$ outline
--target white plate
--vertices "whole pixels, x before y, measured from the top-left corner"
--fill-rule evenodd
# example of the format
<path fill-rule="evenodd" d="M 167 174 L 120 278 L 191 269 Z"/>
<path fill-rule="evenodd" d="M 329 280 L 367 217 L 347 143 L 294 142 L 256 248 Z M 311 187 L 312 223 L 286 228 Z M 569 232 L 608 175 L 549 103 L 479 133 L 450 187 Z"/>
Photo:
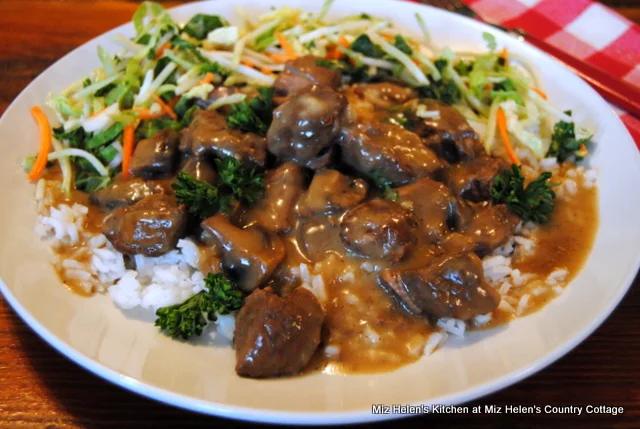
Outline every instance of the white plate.
<path fill-rule="evenodd" d="M 449 404 L 465 402 L 507 386 L 530 375 L 562 356 L 586 337 L 609 315 L 631 284 L 640 262 L 640 192 L 640 156 L 627 130 L 611 109 L 590 87 L 542 53 L 488 27 L 452 14 L 403 1 L 352 0 L 334 3 L 332 16 L 363 12 L 385 16 L 417 34 L 414 12 L 422 13 L 436 42 L 464 50 L 485 48 L 480 34 L 485 30 L 494 33 L 499 43 L 529 59 L 537 67 L 552 102 L 563 109 L 572 109 L 577 119 L 597 128 L 594 140 L 599 143 L 591 162 L 599 171 L 600 201 L 600 229 L 587 264 L 563 294 L 541 311 L 495 330 L 470 334 L 463 340 L 450 340 L 445 347 L 429 357 L 391 373 L 354 376 L 333 376 L 319 373 L 304 377 L 269 380 L 241 379 L 234 374 L 234 353 L 227 348 L 179 343 L 162 336 L 148 319 L 128 318 L 113 306 L 106 295 L 87 299 L 70 294 L 60 283 L 48 261 L 46 248 L 32 232 L 36 221 L 33 187 L 20 169 L 20 159 L 37 151 L 37 130 L 29 113 L 30 106 L 41 104 L 49 91 L 58 91 L 99 65 L 95 51 L 98 44 L 115 49 L 110 39 L 117 33 L 134 34 L 130 24 L 94 39 L 63 58 L 32 82 L 7 110 L 0 122 L 0 194 L 3 202 L 0 217 L 0 290 L 23 319 L 45 340 L 74 361 L 107 380 L 144 395 L 180 407 L 221 416 L 258 421 L 305 424 L 358 422 L 392 418 L 398 415 L 371 415 L 372 404 Z M 268 6 L 288 5 L 318 11 L 322 0 L 247 0 L 192 3 L 170 11 L 181 23 L 198 12 L 215 13 L 236 21 L 235 5 L 243 5 L 249 10 L 266 10 Z"/>

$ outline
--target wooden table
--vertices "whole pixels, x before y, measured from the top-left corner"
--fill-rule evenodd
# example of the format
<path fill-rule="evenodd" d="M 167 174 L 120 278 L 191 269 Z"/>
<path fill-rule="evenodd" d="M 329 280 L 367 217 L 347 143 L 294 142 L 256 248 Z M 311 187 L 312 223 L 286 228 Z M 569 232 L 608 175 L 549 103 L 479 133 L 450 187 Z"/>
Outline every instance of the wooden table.
<path fill-rule="evenodd" d="M 0 428 L 151 427 L 177 428 L 202 425 L 230 428 L 238 423 L 181 411 L 140 397 L 105 382 L 72 363 L 46 344 L 30 330 L 0 298 Z M 471 404 L 520 405 L 578 405 L 597 404 L 623 406 L 625 410 L 622 416 L 522 415 L 449 415 L 416 417 L 402 422 L 419 425 L 441 424 L 448 427 L 509 428 L 544 428 L 553 426 L 582 427 L 640 428 L 640 344 L 637 336 L 640 331 L 640 278 L 637 278 L 631 290 L 620 306 L 596 333 L 564 358 L 527 380 Z M 0 8 L 0 114 L 31 80 L 64 54 L 101 33 L 128 20 L 137 6 L 138 1 L 121 1 L 99 2 L 83 0 L 60 1 L 46 0 L 1 0 Z M 635 22 L 640 21 L 640 0 L 608 2 Z M 180 2 L 165 2 L 168 7 Z"/>

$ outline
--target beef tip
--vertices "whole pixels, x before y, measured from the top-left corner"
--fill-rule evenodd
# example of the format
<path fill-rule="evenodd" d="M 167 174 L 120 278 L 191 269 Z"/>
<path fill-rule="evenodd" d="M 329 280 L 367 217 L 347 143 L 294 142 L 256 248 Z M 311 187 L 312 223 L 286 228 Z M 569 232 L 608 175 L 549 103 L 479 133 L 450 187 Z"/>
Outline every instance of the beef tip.
<path fill-rule="evenodd" d="M 474 244 L 474 251 L 481 257 L 486 255 L 507 242 L 513 233 L 520 220 L 517 216 L 509 212 L 507 206 L 502 205 L 488 205 L 481 207 L 467 226 L 463 230 L 463 234 L 471 238 Z"/>
<path fill-rule="evenodd" d="M 453 229 L 461 223 L 461 218 L 468 215 L 464 207 L 460 207 L 459 203 L 447 187 L 440 183 L 427 178 L 423 178 L 411 184 L 396 188 L 398 197 L 397 201 L 402 207 L 411 211 L 420 229 L 432 243 L 438 243 Z"/>
<path fill-rule="evenodd" d="M 294 95 L 304 90 L 311 85 L 320 85 L 327 86 L 334 89 L 338 89 L 341 84 L 341 74 L 336 70 L 318 65 L 316 61 L 321 60 L 321 58 L 309 55 L 286 62 L 284 72 L 279 74 L 274 83 L 275 95 L 281 97 Z"/>
<path fill-rule="evenodd" d="M 210 155 L 221 157 L 231 156 L 247 164 L 264 167 L 266 156 L 266 142 L 264 138 L 251 133 L 243 133 L 229 128 L 225 118 L 212 109 L 196 112 L 192 123 L 183 132 L 179 148 L 181 152 L 198 157 L 203 157 Z"/>
<path fill-rule="evenodd" d="M 341 118 L 345 105 L 345 100 L 343 96 L 329 87 L 314 85 L 289 98 L 282 104 L 274 110 L 273 121 L 267 133 L 268 150 L 282 159 L 294 162 L 302 166 L 314 169 L 322 168 L 329 163 L 333 143 L 340 130 L 341 124 Z"/>
<path fill-rule="evenodd" d="M 437 318 L 446 317 L 451 317 L 464 320 L 493 311 L 499 305 L 500 295 L 485 280 L 481 261 L 474 253 L 446 255 L 433 260 L 424 267 L 412 269 L 385 269 L 379 278 L 382 285 L 396 293 L 405 307 L 412 312 L 418 314 L 425 313 Z"/>
<path fill-rule="evenodd" d="M 365 197 L 367 193 L 368 187 L 365 181 L 361 179 L 354 179 L 339 172 L 337 170 L 327 169 L 316 173 L 313 178 L 308 190 L 300 199 L 296 208 L 299 215 L 308 217 L 317 214 L 324 214 L 343 211 L 361 202 Z"/>
<path fill-rule="evenodd" d="M 368 258 L 383 259 L 393 262 L 399 261 L 409 251 L 416 241 L 413 230 L 414 222 L 410 214 L 399 205 L 393 202 L 379 199 L 375 199 L 357 206 L 347 212 L 341 222 L 341 238 L 346 247 L 355 253 Z"/>
<path fill-rule="evenodd" d="M 453 165 L 446 170 L 446 182 L 453 192 L 466 200 L 473 202 L 478 202 L 490 200 L 490 190 L 493 178 L 498 175 L 501 171 L 508 167 L 508 163 L 504 159 L 493 157 L 483 156 L 466 163 Z"/>
<path fill-rule="evenodd" d="M 155 194 L 147 197 L 131 206 L 118 208 L 105 218 L 103 226 L 103 232 L 116 249 L 121 252 L 130 255 L 140 254 L 153 257 L 162 255 L 174 249 L 179 239 L 185 236 L 188 218 L 186 208 L 182 205 L 178 205 L 174 197 L 163 194 Z"/>
<path fill-rule="evenodd" d="M 217 174 L 213 166 L 207 160 L 196 157 L 189 157 L 184 163 L 180 171 L 189 175 L 199 181 L 213 184 L 217 178 Z"/>
<path fill-rule="evenodd" d="M 423 138 L 426 144 L 433 148 L 440 156 L 450 162 L 458 162 L 472 159 L 485 153 L 484 149 L 477 134 L 462 115 L 454 108 L 438 101 L 429 99 L 425 99 L 420 102 L 425 105 L 427 110 L 439 110 L 440 116 L 433 118 L 425 118 L 418 121 L 415 127 L 415 132 Z"/>
<path fill-rule="evenodd" d="M 383 82 L 384 83 L 357 84 L 348 86 L 344 91 L 348 104 L 349 115 L 353 122 L 358 122 L 384 119 L 388 115 L 389 109 L 399 106 L 411 100 L 416 98 L 416 94 L 412 89 L 391 83 Z"/>
<path fill-rule="evenodd" d="M 317 262 L 322 260 L 331 252 L 340 254 L 344 253 L 345 248 L 340 235 L 341 230 L 339 221 L 333 217 L 328 217 L 320 219 L 307 219 L 299 221 L 296 225 L 295 233 L 297 249 L 308 259 L 313 262 Z"/>
<path fill-rule="evenodd" d="M 234 337 L 234 343 L 236 354 L 236 371 L 238 375 L 255 378 L 261 378 L 300 373 L 307 365 L 319 344 L 324 315 L 322 308 L 313 294 L 306 289 L 298 288 L 283 298 L 275 294 L 271 288 L 254 290 L 246 299 L 245 303 L 236 316 L 236 327 Z"/>
<path fill-rule="evenodd" d="M 473 252 L 475 252 L 476 248 L 475 240 L 471 237 L 462 233 L 457 232 L 453 232 L 448 234 L 442 242 L 441 247 L 445 253 L 450 254 Z"/>
<path fill-rule="evenodd" d="M 287 231 L 291 228 L 290 215 L 295 204 L 303 191 L 304 181 L 302 170 L 297 165 L 290 163 L 285 163 L 276 169 L 268 171 L 265 178 L 265 192 L 263 197 L 252 206 L 247 215 L 249 224 L 255 224 L 270 232 L 278 233 Z"/>
<path fill-rule="evenodd" d="M 149 179 L 165 177 L 173 174 L 178 160 L 178 148 L 180 140 L 180 133 L 171 129 L 166 129 L 158 132 L 149 138 L 140 141 L 137 145 L 131 160 L 131 171 L 133 175 L 145 179 Z"/>
<path fill-rule="evenodd" d="M 265 234 L 262 230 L 256 227 L 241 229 L 231 224 L 225 216 L 219 214 L 204 220 L 201 224 L 205 244 L 211 244 L 219 246 L 222 250 L 223 256 L 223 269 L 236 283 L 240 289 L 246 292 L 250 292 L 266 282 L 285 256 L 284 244 L 277 236 Z"/>
<path fill-rule="evenodd" d="M 389 123 L 353 124 L 346 128 L 341 135 L 340 142 L 342 150 L 342 161 L 361 173 L 368 176 L 377 175 L 396 186 L 402 185 L 423 177 L 437 177 L 445 165 L 432 150 L 425 146 L 421 139 L 417 135 L 398 126 Z"/>
<path fill-rule="evenodd" d="M 91 194 L 89 201 L 93 204 L 105 209 L 111 210 L 120 207 L 124 207 L 136 203 L 146 197 L 154 194 L 170 192 L 170 188 L 162 183 L 151 181 L 145 181 L 139 178 L 135 178 L 127 181 L 119 181 L 112 184 Z"/>

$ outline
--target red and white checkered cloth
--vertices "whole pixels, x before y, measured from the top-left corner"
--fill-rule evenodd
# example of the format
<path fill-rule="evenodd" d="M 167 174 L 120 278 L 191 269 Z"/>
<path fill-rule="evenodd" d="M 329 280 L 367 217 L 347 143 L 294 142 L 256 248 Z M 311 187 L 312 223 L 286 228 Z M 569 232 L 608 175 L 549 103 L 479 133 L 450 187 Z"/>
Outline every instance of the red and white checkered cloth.
<path fill-rule="evenodd" d="M 539 40 L 543 40 L 560 49 L 633 85 L 640 87 L 640 27 L 601 4 L 588 0 L 462 0 L 485 20 L 511 28 L 520 28 Z M 640 120 L 616 108 L 623 122 L 627 127 L 640 149 Z"/>

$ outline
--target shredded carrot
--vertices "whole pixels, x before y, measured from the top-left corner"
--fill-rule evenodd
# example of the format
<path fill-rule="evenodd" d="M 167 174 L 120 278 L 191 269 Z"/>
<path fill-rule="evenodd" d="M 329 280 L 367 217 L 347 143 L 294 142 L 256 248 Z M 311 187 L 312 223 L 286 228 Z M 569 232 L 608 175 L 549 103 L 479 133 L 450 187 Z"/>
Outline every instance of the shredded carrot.
<path fill-rule="evenodd" d="M 537 88 L 535 88 L 531 89 L 543 98 L 543 99 L 547 100 L 548 98 L 547 94 L 541 90 Z"/>
<path fill-rule="evenodd" d="M 179 101 L 181 97 L 177 95 L 168 103 L 169 107 L 171 107 L 172 111 L 174 109 L 176 105 Z"/>
<path fill-rule="evenodd" d="M 508 57 L 508 50 L 505 46 L 505 48 L 503 48 L 500 54 L 500 57 L 507 59 Z"/>
<path fill-rule="evenodd" d="M 273 70 L 270 69 L 265 67 L 262 67 L 258 70 L 263 73 L 268 75 L 273 74 Z"/>
<path fill-rule="evenodd" d="M 28 175 L 28 180 L 35 181 L 41 177 L 46 167 L 48 155 L 51 148 L 51 127 L 46 116 L 38 106 L 34 106 L 31 110 L 31 113 L 35 120 L 39 128 L 40 136 L 40 142 L 39 149 L 36 160 L 31 170 Z"/>
<path fill-rule="evenodd" d="M 160 58 L 164 55 L 165 50 L 171 47 L 171 43 L 169 42 L 167 42 L 159 48 L 156 54 L 155 60 L 156 58 L 156 60 Z"/>
<path fill-rule="evenodd" d="M 212 82 L 214 78 L 214 77 L 213 73 L 209 72 L 207 73 L 206 73 L 204 78 L 200 81 L 200 84 L 207 84 Z"/>
<path fill-rule="evenodd" d="M 507 154 L 512 162 L 517 165 L 520 165 L 520 162 L 511 144 L 508 133 L 507 129 L 506 116 L 500 107 L 497 112 L 497 124 L 499 133 L 505 147 Z"/>
<path fill-rule="evenodd" d="M 178 119 L 177 116 L 171 107 L 168 106 L 160 97 L 155 94 L 152 94 L 153 99 L 159 104 L 161 108 L 171 119 L 176 120 Z M 211 79 L 213 79 L 213 75 L 211 74 Z M 211 73 L 206 73 L 208 75 Z"/>
<path fill-rule="evenodd" d="M 349 47 L 350 44 L 345 36 L 340 36 L 338 40 L 339 45 L 343 46 L 344 47 Z"/>
<path fill-rule="evenodd" d="M 582 144 L 581 144 L 579 148 L 579 152 L 584 153 L 588 153 L 587 149 L 584 143 Z"/>
<path fill-rule="evenodd" d="M 344 58 L 344 54 L 340 51 L 336 45 L 331 45 L 327 50 L 326 59 L 332 60 Z"/>
<path fill-rule="evenodd" d="M 249 67 L 255 68 L 255 64 L 252 62 L 248 60 L 241 60 L 240 63 Z"/>
<path fill-rule="evenodd" d="M 156 113 L 152 113 L 147 109 L 143 109 L 135 108 L 131 110 L 135 112 L 139 115 L 137 115 L 137 118 L 141 120 L 147 120 L 160 118 L 166 115 L 166 112 L 162 111 Z"/>
<path fill-rule="evenodd" d="M 280 63 L 284 63 L 290 59 L 291 58 L 287 55 L 283 54 L 272 53 L 267 55 L 276 62 Z"/>
<path fill-rule="evenodd" d="M 291 44 L 283 34 L 279 32 L 276 32 L 275 35 L 280 45 L 284 51 L 286 55 L 290 58 L 295 58 L 298 56 L 295 50 Z"/>
<path fill-rule="evenodd" d="M 122 177 L 126 179 L 130 177 L 130 165 L 133 154 L 135 141 L 134 128 L 133 124 L 128 124 L 123 131 L 123 139 L 122 162 Z"/>
<path fill-rule="evenodd" d="M 392 40 L 394 39 L 394 35 L 387 33 L 384 33 L 380 34 L 382 37 L 388 40 Z"/>

